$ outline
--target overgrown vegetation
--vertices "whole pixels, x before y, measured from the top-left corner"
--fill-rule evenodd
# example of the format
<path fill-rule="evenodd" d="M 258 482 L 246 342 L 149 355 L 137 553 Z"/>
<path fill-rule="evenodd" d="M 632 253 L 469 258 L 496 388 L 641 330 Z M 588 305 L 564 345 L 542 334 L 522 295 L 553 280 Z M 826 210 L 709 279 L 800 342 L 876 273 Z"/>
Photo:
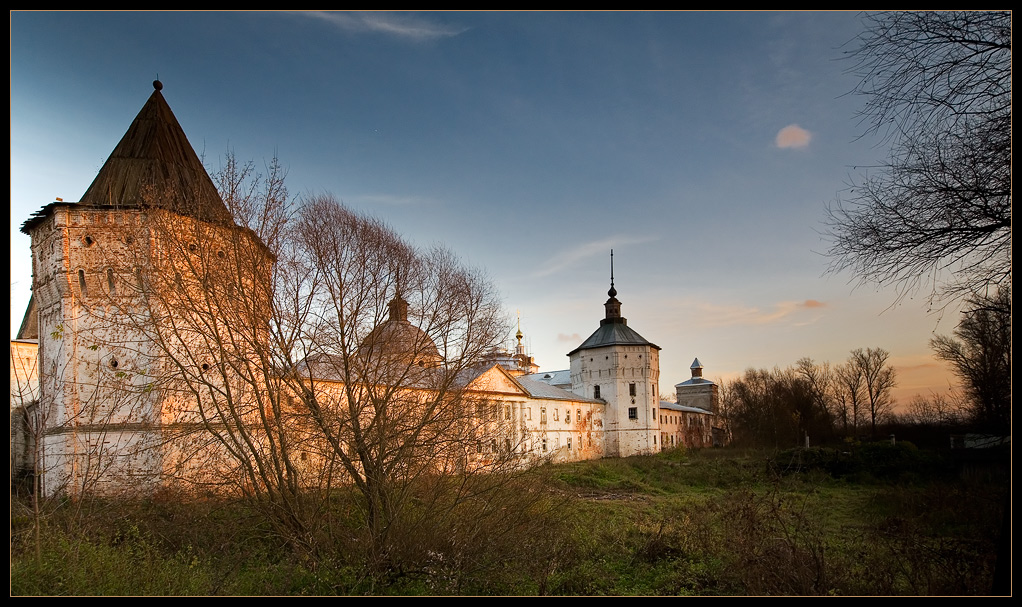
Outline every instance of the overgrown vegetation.
<path fill-rule="evenodd" d="M 167 494 L 145 501 L 64 503 L 43 520 L 37 556 L 29 507 L 17 499 L 12 501 L 11 588 L 12 595 L 928 595 L 982 595 L 990 593 L 1009 457 L 964 469 L 946 455 L 918 450 L 910 445 L 866 444 L 839 450 L 813 449 L 773 453 L 740 450 L 666 451 L 660 455 L 543 466 L 519 485 L 479 488 L 474 498 L 444 507 L 452 513 L 429 528 L 410 526 L 399 531 L 386 567 L 366 567 L 366 525 L 351 496 L 338 491 L 329 503 L 312 553 L 296 550 L 259 511 L 243 501 L 190 500 Z"/>

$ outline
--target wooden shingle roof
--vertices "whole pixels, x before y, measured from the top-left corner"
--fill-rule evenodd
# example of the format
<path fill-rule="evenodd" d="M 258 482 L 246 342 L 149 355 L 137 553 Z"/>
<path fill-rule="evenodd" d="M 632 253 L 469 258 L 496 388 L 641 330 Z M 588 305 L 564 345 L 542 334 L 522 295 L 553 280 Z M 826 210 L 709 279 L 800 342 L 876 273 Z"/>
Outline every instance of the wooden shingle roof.
<path fill-rule="evenodd" d="M 232 223 L 231 215 L 161 92 L 162 84 L 154 80 L 154 91 L 133 121 L 79 202 L 82 206 L 127 208 L 150 207 L 161 208 L 201 220 L 218 223 Z M 21 230 L 25 231 L 47 214 L 49 205 L 26 222 Z"/>

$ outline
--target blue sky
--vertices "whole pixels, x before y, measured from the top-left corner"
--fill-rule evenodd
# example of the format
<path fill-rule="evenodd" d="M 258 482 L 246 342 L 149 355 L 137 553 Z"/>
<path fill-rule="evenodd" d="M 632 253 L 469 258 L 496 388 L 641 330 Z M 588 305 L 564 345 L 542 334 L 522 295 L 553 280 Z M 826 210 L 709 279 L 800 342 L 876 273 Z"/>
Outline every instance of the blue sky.
<path fill-rule="evenodd" d="M 951 333 L 957 314 L 930 315 L 921 296 L 895 304 L 896 292 L 857 286 L 855 276 L 828 274 L 823 221 L 827 203 L 843 195 L 849 177 L 884 157 L 883 143 L 864 134 L 854 115 L 864 100 L 848 93 L 855 84 L 841 47 L 861 30 L 859 16 L 850 12 L 605 13 L 13 12 L 11 16 L 11 331 L 14 336 L 23 314 L 31 285 L 29 241 L 18 229 L 27 216 L 53 199 L 78 200 L 151 92 L 154 77 L 196 150 L 214 167 L 226 149 L 261 165 L 275 153 L 289 170 L 289 187 L 296 196 L 330 192 L 348 205 L 382 219 L 415 244 L 442 243 L 492 278 L 543 370 L 567 368 L 567 354 L 598 327 L 609 283 L 609 250 L 615 250 L 615 279 L 623 314 L 640 334 L 661 347 L 661 389 L 688 379 L 691 361 L 698 356 L 709 378 L 728 379 L 749 368 L 787 367 L 803 356 L 838 364 L 856 347 L 889 349 L 900 378 L 899 399 L 946 389 L 955 380 L 927 347 L 933 333 Z"/>

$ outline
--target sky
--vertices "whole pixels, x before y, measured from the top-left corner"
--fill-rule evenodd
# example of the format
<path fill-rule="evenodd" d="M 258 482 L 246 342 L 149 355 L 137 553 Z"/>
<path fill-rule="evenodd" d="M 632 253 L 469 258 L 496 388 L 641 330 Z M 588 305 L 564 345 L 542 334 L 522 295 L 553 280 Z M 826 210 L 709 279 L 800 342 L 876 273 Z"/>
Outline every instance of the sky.
<path fill-rule="evenodd" d="M 787 368 L 803 357 L 838 365 L 856 348 L 884 347 L 899 377 L 895 397 L 904 404 L 917 394 L 945 393 L 957 382 L 947 366 L 933 357 L 928 340 L 953 331 L 958 311 L 929 312 L 924 294 L 899 300 L 896 291 L 861 284 L 855 275 L 829 273 L 826 206 L 848 195 L 849 181 L 884 158 L 888 149 L 855 118 L 865 99 L 850 93 L 857 82 L 843 54 L 863 25 L 855 12 L 369 12 L 13 12 L 11 18 L 11 335 L 19 328 L 31 289 L 30 241 L 19 228 L 32 213 L 53 200 L 78 201 L 151 92 L 155 78 L 194 148 L 213 169 L 228 150 L 263 167 L 275 154 L 287 169 L 289 190 L 301 198 L 330 192 L 350 207 L 381 219 L 415 245 L 442 244 L 491 278 L 542 371 L 568 368 L 567 354 L 600 326 L 610 280 L 610 250 L 614 251 L 614 283 L 629 326 L 660 348 L 661 392 L 691 377 L 690 364 L 698 357 L 707 378 L 728 381 L 751 369 Z"/>

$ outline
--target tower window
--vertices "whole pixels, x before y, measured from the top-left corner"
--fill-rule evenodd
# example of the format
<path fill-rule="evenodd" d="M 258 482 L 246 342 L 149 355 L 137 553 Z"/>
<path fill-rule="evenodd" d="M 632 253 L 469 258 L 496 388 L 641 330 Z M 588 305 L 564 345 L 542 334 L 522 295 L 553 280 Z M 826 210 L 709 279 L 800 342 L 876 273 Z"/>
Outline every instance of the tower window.
<path fill-rule="evenodd" d="M 636 384 L 634 383 L 630 383 L 629 386 L 629 395 L 633 397 L 637 396 L 636 395 Z"/>
<path fill-rule="evenodd" d="M 600 387 L 599 385 L 595 385 L 594 388 L 594 399 L 599 399 L 601 398 Z"/>
<path fill-rule="evenodd" d="M 108 268 L 107 273 L 108 287 L 110 295 L 117 295 L 116 290 L 115 277 L 114 272 L 112 268 Z"/>
<path fill-rule="evenodd" d="M 637 407 L 629 407 L 628 410 L 628 418 L 631 420 L 636 420 L 638 416 L 637 415 Z"/>
<path fill-rule="evenodd" d="M 80 292 L 82 298 L 87 297 L 87 287 L 85 277 L 85 272 L 81 268 L 78 272 L 78 278 L 79 282 Z"/>

